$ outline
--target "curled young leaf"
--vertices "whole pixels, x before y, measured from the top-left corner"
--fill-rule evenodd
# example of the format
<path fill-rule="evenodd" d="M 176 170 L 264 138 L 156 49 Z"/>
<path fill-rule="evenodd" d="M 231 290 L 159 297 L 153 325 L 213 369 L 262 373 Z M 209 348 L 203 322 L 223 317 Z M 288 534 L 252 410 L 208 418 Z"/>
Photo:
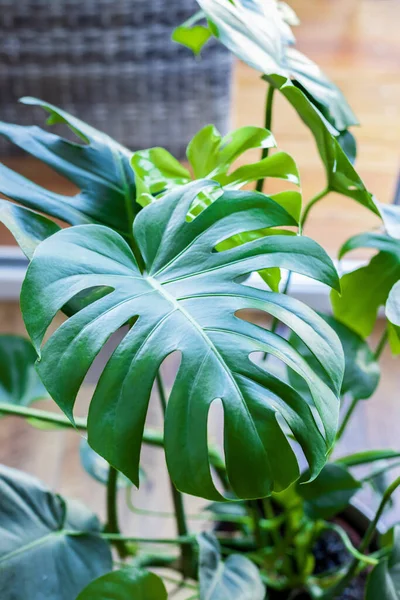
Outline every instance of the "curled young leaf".
<path fill-rule="evenodd" d="M 99 454 L 138 485 L 138 468 L 143 429 L 152 386 L 162 361 L 175 350 L 181 354 L 181 363 L 167 406 L 165 426 L 165 449 L 169 471 L 178 490 L 217 500 L 222 498 L 212 482 L 208 461 L 207 422 L 211 403 L 219 397 L 224 407 L 224 443 L 228 477 L 237 497 L 258 498 L 289 486 L 299 475 L 299 464 L 287 437 L 289 428 L 302 447 L 309 462 L 312 478 L 321 470 L 336 435 L 339 403 L 337 398 L 343 377 L 343 355 L 339 339 L 329 326 L 307 306 L 284 295 L 253 288 L 241 283 L 245 274 L 274 266 L 305 274 L 335 288 L 339 282 L 332 262 L 319 245 L 306 237 L 278 235 L 260 238 L 222 252 L 214 251 L 219 242 L 246 231 L 283 225 L 292 219 L 284 209 L 267 197 L 255 192 L 226 191 L 191 222 L 185 218 L 199 193 L 216 183 L 202 180 L 182 187 L 142 210 L 135 220 L 134 237 L 146 268 L 142 274 L 128 244 L 116 232 L 98 225 L 72 227 L 56 234 L 38 246 L 23 285 L 21 301 L 26 326 L 40 356 L 38 371 L 51 395 L 72 420 L 76 395 L 93 360 L 112 333 L 133 317 L 139 318 L 112 355 L 103 372 L 91 402 L 88 421 L 89 443 Z M 239 317 L 242 309 L 260 310 L 275 316 L 297 333 L 323 366 L 327 381 L 323 381 L 286 340 Z M 287 364 L 307 381 L 318 420 L 301 396 L 250 357 L 256 353 L 267 352 Z M 41 350 L 44 335 L 55 314 L 72 296 L 95 285 L 109 288 L 110 293 L 82 310 L 60 326 Z"/>

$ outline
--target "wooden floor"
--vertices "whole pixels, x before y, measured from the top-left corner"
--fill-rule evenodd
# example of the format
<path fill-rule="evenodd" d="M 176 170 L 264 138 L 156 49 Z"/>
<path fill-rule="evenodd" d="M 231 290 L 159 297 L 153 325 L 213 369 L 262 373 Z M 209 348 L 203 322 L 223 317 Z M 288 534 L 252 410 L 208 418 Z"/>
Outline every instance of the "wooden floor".
<path fill-rule="evenodd" d="M 400 3 L 396 0 L 292 0 L 292 4 L 302 19 L 302 25 L 297 31 L 298 47 L 316 60 L 343 89 L 363 125 L 356 133 L 359 144 L 358 168 L 368 186 L 381 201 L 389 201 L 392 196 L 399 167 L 400 113 L 400 46 L 398 30 L 400 19 Z M 104 489 L 84 473 L 79 462 L 79 435 L 73 432 L 41 432 L 18 420 L 9 418 L 0 422 L 0 462 L 34 473 L 63 494 L 80 498 L 102 514 L 104 509 Z M 400 449 L 399 365 L 386 352 L 382 363 L 383 381 L 374 399 L 363 403 L 343 442 L 340 453 L 367 448 L 390 447 Z M 375 217 L 350 200 L 331 195 L 324 203 L 317 207 L 308 227 L 308 232 L 333 254 L 349 235 L 377 225 Z M 275 111 L 273 128 L 280 147 L 294 155 L 300 167 L 305 198 L 309 198 L 323 188 L 323 175 L 313 141 L 290 107 L 283 101 L 278 101 Z M 265 87 L 256 73 L 239 63 L 235 71 L 234 108 L 234 125 L 261 124 Z M 135 502 L 140 507 L 170 511 L 170 500 L 162 452 L 145 450 L 142 461 L 147 476 L 139 492 L 134 493 Z M 123 508 L 122 513 L 125 531 L 149 535 L 168 535 L 173 529 L 173 521 L 133 515 Z M 24 332 L 17 304 L 0 305 L 0 332 Z M 48 171 L 38 172 L 32 160 L 19 163 L 14 159 L 8 163 L 34 175 L 35 179 L 62 190 L 72 190 L 60 179 L 50 177 Z M 150 420 L 155 425 L 161 421 L 155 405 Z M 201 504 L 197 499 L 186 499 L 191 511 Z M 10 243 L 10 238 L 2 232 L 0 243 Z M 193 528 L 199 528 L 198 522 L 193 522 Z M 90 389 L 83 395 L 90 396 Z"/>

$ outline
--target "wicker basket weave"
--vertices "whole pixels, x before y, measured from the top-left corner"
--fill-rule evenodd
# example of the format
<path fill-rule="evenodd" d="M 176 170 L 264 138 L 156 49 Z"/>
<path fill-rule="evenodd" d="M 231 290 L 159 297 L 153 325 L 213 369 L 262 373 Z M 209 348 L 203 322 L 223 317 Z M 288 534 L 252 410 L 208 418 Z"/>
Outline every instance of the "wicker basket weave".
<path fill-rule="evenodd" d="M 231 59 L 229 53 L 218 42 L 212 42 L 204 49 L 201 60 L 196 60 L 189 50 L 170 41 L 172 29 L 193 14 L 198 6 L 195 0 L 0 0 L 0 119 L 23 124 L 43 123 L 43 114 L 17 104 L 18 98 L 25 95 L 38 97 L 61 107 L 109 134 L 133 150 L 158 145 L 166 147 L 178 157 L 182 157 L 187 143 L 194 133 L 206 123 L 214 123 L 223 132 L 227 130 L 229 118 Z M 5 143 L 0 142 L 0 152 L 5 152 Z"/>

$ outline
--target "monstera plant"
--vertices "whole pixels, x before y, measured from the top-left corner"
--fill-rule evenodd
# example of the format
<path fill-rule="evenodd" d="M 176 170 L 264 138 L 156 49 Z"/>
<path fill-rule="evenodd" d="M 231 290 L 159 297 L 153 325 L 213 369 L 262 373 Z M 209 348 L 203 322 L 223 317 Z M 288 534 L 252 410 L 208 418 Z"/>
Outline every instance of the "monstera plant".
<path fill-rule="evenodd" d="M 398 449 L 372 450 L 338 457 L 333 453 L 358 404 L 374 395 L 380 376 L 378 360 L 388 340 L 394 354 L 400 352 L 400 216 L 397 209 L 380 203 L 368 192 L 354 167 L 356 145 L 349 128 L 357 120 L 339 89 L 311 61 L 294 48 L 295 13 L 285 4 L 274 0 L 199 0 L 201 11 L 173 33 L 174 39 L 198 52 L 211 35 L 261 73 L 267 84 L 266 127 L 245 126 L 223 136 L 210 124 L 194 135 L 187 148 L 188 165 L 182 165 L 162 147 L 133 152 L 56 106 L 28 97 L 21 102 L 43 108 L 49 115 L 48 124 L 65 124 L 74 138 L 64 138 L 41 128 L 0 123 L 0 133 L 26 152 L 32 154 L 80 189 L 73 197 L 47 190 L 5 166 L 0 165 L 0 220 L 11 232 L 30 262 L 21 291 L 21 309 L 30 340 L 11 336 L 0 337 L 0 416 L 16 415 L 41 428 L 74 428 L 85 436 L 81 443 L 81 462 L 89 474 L 106 486 L 107 514 L 103 524 L 88 508 L 58 496 L 30 476 L 3 466 L 0 470 L 0 597 L 5 600 L 56 598 L 64 600 L 166 599 L 171 582 L 178 585 L 184 598 L 207 600 L 249 600 L 311 598 L 346 598 L 366 586 L 366 598 L 399 599 L 400 540 L 398 527 L 378 538 L 378 521 L 400 481 L 383 482 L 400 457 Z M 382 219 L 381 230 L 354 237 L 343 246 L 339 257 L 360 246 L 378 250 L 368 265 L 339 277 L 333 262 L 321 246 L 302 234 L 311 209 L 331 191 L 342 193 Z M 143 517 L 154 513 L 134 506 L 129 492 L 140 485 L 142 445 L 164 448 L 178 535 L 172 538 L 137 538 L 122 530 L 116 499 L 125 487 L 128 508 Z M 314 136 L 327 178 L 324 190 L 303 204 L 297 163 L 287 153 L 275 150 L 276 142 L 270 130 L 275 91 L 286 97 Z M 334 315 L 319 314 L 289 294 L 292 272 L 318 281 L 330 288 Z M 352 496 L 369 485 L 380 498 L 375 518 L 360 532 L 350 521 Z M 99 354 L 105 356 L 86 417 L 75 416 L 76 397 Z M 152 389 L 157 388 L 164 427 L 158 431 L 145 426 Z M 210 411 L 215 401 L 222 406 L 223 451 L 209 435 Z M 388 325 L 374 352 L 367 340 L 384 305 Z M 160 367 L 170 355 L 176 355 L 177 371 L 171 387 L 164 383 Z M 188 494 L 209 501 L 203 513 L 187 515 L 183 495 Z M 270 196 L 263 193 L 265 178 L 281 179 L 283 190 Z M 47 411 L 30 405 L 38 400 L 57 403 L 62 412 Z M 260 160 L 244 164 L 244 152 L 259 148 Z M 153 543 L 176 551 L 148 551 Z M 61 310 L 64 322 L 52 323 Z M 117 340 L 109 353 L 110 338 Z"/>

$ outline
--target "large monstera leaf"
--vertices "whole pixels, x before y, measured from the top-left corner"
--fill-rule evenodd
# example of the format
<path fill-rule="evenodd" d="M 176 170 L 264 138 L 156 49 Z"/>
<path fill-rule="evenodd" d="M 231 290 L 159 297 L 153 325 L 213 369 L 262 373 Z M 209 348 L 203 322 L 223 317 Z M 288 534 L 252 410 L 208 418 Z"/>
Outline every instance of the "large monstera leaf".
<path fill-rule="evenodd" d="M 99 225 L 80 226 L 61 231 L 39 244 L 23 285 L 21 301 L 26 325 L 39 354 L 38 371 L 51 395 L 72 420 L 75 397 L 93 360 L 112 333 L 127 322 L 137 320 L 106 365 L 93 396 L 88 417 L 89 445 L 138 485 L 138 469 L 142 434 L 152 385 L 163 359 L 176 350 L 181 354 L 181 364 L 169 398 L 165 422 L 165 449 L 169 470 L 176 487 L 182 491 L 216 500 L 221 498 L 212 481 L 208 462 L 207 421 L 211 402 L 221 398 L 224 411 L 224 442 L 227 471 L 233 489 L 239 497 L 256 498 L 284 488 L 299 476 L 299 465 L 288 440 L 289 430 L 299 442 L 309 462 L 311 478 L 317 475 L 335 438 L 339 403 L 337 397 L 343 377 L 343 352 L 337 336 L 323 320 L 304 304 L 280 294 L 256 289 L 239 282 L 244 274 L 270 267 L 281 267 L 307 275 L 336 288 L 338 280 L 331 260 L 315 242 L 303 237 L 278 235 L 261 238 L 222 252 L 214 251 L 219 242 L 245 231 L 294 223 L 284 209 L 259 192 L 226 191 L 193 221 L 185 219 L 196 196 L 216 182 L 199 181 L 179 188 L 142 210 L 134 221 L 134 237 L 146 267 L 142 273 L 128 244 L 114 231 Z M 244 308 L 264 311 L 286 323 L 307 345 L 324 368 L 328 382 L 324 382 L 289 343 L 276 334 L 241 319 L 237 313 Z M 56 312 L 77 293 L 97 285 L 109 287 L 110 293 L 83 309 L 60 326 L 41 350 L 42 339 Z M 297 392 L 250 358 L 252 354 L 266 352 L 281 360 L 307 380 L 312 399 L 309 405 Z"/>
<path fill-rule="evenodd" d="M 52 105 L 37 99 L 28 97 L 21 100 L 24 104 L 39 106 L 49 113 L 48 124 L 64 123 L 80 138 L 80 142 L 73 142 L 35 126 L 22 126 L 0 121 L 0 134 L 22 149 L 45 163 L 76 185 L 80 190 L 75 196 L 67 196 L 50 191 L 34 183 L 4 165 L 0 165 L 0 192 L 9 198 L 29 208 L 74 225 L 94 222 L 107 225 L 127 236 L 131 235 L 131 226 L 134 214 L 140 208 L 135 202 L 135 188 L 133 171 L 130 166 L 131 152 L 106 135 L 86 124 L 75 117 Z"/>

